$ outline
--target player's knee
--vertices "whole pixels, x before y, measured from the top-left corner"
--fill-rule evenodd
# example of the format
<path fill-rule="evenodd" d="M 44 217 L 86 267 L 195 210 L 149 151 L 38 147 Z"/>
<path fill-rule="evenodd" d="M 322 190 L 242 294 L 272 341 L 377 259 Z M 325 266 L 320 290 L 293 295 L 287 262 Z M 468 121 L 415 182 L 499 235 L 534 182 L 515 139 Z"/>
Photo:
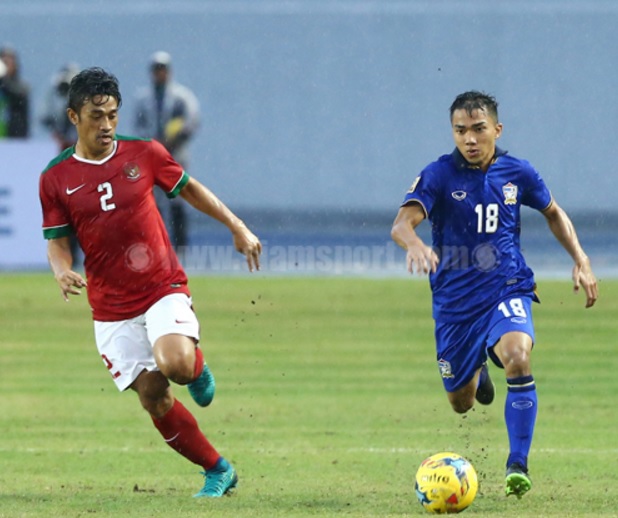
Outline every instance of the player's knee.
<path fill-rule="evenodd" d="M 194 372 L 193 365 L 194 362 L 184 357 L 179 357 L 177 356 L 173 358 L 168 358 L 159 365 L 162 373 L 170 380 L 178 384 L 184 385 L 192 381 Z"/>
<path fill-rule="evenodd" d="M 460 391 L 455 393 L 448 393 L 448 398 L 452 408 L 455 412 L 460 414 L 464 414 L 472 408 L 474 404 L 474 394 L 468 394 L 468 391 Z"/>
<path fill-rule="evenodd" d="M 511 333 L 506 335 L 502 338 L 494 349 L 504 367 L 506 376 L 510 378 L 530 374 L 530 356 L 532 348 L 532 341 L 529 336 L 518 333 Z"/>
<path fill-rule="evenodd" d="M 509 353 L 505 355 L 503 362 L 505 373 L 507 377 L 516 377 L 526 375 L 530 373 L 530 355 L 529 351 L 521 348 L 510 349 Z"/>
<path fill-rule="evenodd" d="M 468 412 L 473 406 L 474 405 L 474 401 L 463 401 L 457 400 L 459 401 L 451 401 L 451 405 L 454 411 L 459 414 L 464 414 Z"/>
<path fill-rule="evenodd" d="M 154 353 L 157 364 L 162 374 L 167 378 L 178 384 L 185 384 L 191 382 L 194 376 L 195 364 L 195 345 L 186 337 L 176 337 L 172 335 L 168 335 L 157 340 L 154 349 Z"/>

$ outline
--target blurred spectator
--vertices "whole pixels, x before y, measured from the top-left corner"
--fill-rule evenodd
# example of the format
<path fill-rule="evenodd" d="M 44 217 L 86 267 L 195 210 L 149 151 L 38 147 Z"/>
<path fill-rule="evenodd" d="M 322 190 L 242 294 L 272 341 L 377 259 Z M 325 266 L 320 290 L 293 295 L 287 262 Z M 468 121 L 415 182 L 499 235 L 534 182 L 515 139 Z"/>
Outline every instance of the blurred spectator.
<path fill-rule="evenodd" d="M 63 66 L 52 78 L 52 83 L 44 99 L 44 103 L 40 121 L 44 127 L 48 130 L 53 138 L 57 143 L 59 152 L 74 145 L 77 139 L 76 129 L 67 116 L 67 108 L 68 92 L 70 81 L 79 71 L 79 67 L 74 63 L 70 63 Z"/>
<path fill-rule="evenodd" d="M 58 72 L 52 76 L 51 85 L 45 96 L 40 122 L 50 133 L 57 145 L 59 153 L 68 148 L 74 146 L 77 140 L 77 131 L 67 115 L 69 86 L 72 79 L 80 70 L 76 63 L 68 63 L 60 68 Z M 82 261 L 83 254 L 76 236 L 73 233 L 70 237 L 70 245 L 73 261 L 72 267 L 76 268 Z"/>
<path fill-rule="evenodd" d="M 0 48 L 0 82 L 0 138 L 28 138 L 29 130 L 29 85 L 20 78 L 19 60 L 15 49 L 7 46 Z"/>
<path fill-rule="evenodd" d="M 151 85 L 139 89 L 136 101 L 135 126 L 136 134 L 141 137 L 154 138 L 162 143 L 182 167 L 187 171 L 189 155 L 188 145 L 199 124 L 199 102 L 193 93 L 186 87 L 171 79 L 171 56 L 168 52 L 158 51 L 151 56 L 149 68 L 151 76 Z M 173 244 L 176 249 L 187 245 L 188 225 L 183 200 L 176 198 L 169 200 L 159 189 L 155 189 L 157 204 L 165 222 Z"/>

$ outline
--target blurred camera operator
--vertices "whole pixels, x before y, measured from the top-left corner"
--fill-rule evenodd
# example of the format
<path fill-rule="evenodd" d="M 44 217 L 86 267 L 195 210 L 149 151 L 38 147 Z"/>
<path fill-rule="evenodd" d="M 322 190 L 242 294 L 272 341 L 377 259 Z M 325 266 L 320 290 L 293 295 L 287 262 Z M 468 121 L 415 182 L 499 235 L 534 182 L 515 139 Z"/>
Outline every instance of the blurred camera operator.
<path fill-rule="evenodd" d="M 0 138 L 27 138 L 29 131 L 29 98 L 30 92 L 29 85 L 20 78 L 20 73 L 18 57 L 16 51 L 12 47 L 7 46 L 0 48 Z"/>
<path fill-rule="evenodd" d="M 68 63 L 60 68 L 60 69 L 52 78 L 51 85 L 45 97 L 40 122 L 47 129 L 58 145 L 58 151 L 60 152 L 76 143 L 77 138 L 77 134 L 74 126 L 67 117 L 67 106 L 69 86 L 72 79 L 79 71 L 79 67 L 74 63 Z"/>

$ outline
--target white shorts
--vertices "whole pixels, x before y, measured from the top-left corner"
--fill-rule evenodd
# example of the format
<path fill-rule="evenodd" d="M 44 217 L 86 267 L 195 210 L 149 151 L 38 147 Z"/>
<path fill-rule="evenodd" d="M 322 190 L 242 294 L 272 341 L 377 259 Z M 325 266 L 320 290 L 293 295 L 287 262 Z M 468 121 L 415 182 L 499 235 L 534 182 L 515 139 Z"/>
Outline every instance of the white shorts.
<path fill-rule="evenodd" d="M 153 345 L 160 336 L 171 334 L 179 334 L 199 340 L 199 323 L 193 310 L 191 298 L 181 292 L 165 296 L 154 304 L 143 314 L 131 319 L 111 322 L 94 321 L 95 337 L 97 348 L 117 387 L 121 391 L 126 390 L 142 371 L 159 371 L 153 355 Z"/>

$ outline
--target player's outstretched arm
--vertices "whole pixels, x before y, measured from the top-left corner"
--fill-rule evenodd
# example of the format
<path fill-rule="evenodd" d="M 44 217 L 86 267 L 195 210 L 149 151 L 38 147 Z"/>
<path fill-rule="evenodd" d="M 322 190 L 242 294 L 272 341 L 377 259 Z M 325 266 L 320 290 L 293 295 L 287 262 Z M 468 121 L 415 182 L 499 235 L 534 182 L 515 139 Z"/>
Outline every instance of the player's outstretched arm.
<path fill-rule="evenodd" d="M 407 252 L 407 268 L 410 273 L 426 274 L 430 272 L 435 273 L 439 260 L 436 254 L 432 248 L 424 244 L 420 237 L 416 234 L 415 229 L 425 218 L 425 214 L 423 209 L 418 203 L 413 203 L 404 207 L 400 208 L 392 227 L 391 234 L 392 239 Z"/>
<path fill-rule="evenodd" d="M 228 227 L 232 234 L 235 248 L 246 257 L 248 267 L 249 271 L 260 270 L 260 265 L 259 258 L 262 250 L 262 246 L 259 240 L 246 226 L 243 221 L 239 218 L 205 186 L 192 177 L 180 193 L 183 198 L 198 210 L 219 221 Z"/>
<path fill-rule="evenodd" d="M 72 261 L 72 256 L 69 237 L 63 237 L 49 240 L 47 249 L 48 259 L 51 269 L 60 288 L 65 301 L 69 301 L 68 294 L 77 295 L 81 294 L 80 288 L 87 287 L 87 283 L 79 273 L 75 272 L 71 269 Z"/>
<path fill-rule="evenodd" d="M 574 227 L 570 219 L 566 213 L 554 200 L 550 205 L 543 213 L 553 234 L 569 254 L 575 263 L 572 272 L 575 293 L 579 291 L 580 285 L 584 289 L 586 296 L 586 308 L 592 307 L 595 303 L 598 297 L 598 290 L 597 281 L 592 271 L 589 259 L 580 244 Z"/>

